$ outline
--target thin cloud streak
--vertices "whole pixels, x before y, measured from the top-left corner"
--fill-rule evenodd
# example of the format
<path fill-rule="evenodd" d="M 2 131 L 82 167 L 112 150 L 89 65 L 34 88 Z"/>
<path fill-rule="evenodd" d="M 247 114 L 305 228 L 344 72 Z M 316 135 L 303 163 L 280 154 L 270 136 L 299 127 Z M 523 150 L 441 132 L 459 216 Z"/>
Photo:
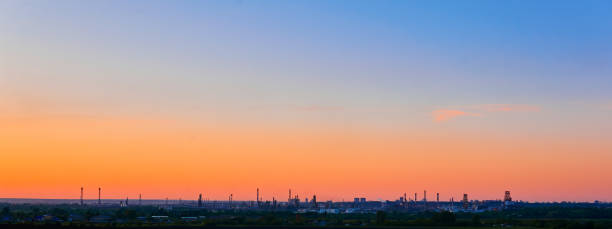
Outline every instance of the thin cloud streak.
<path fill-rule="evenodd" d="M 315 112 L 336 111 L 340 111 L 345 110 L 345 107 L 341 106 L 316 105 L 270 105 L 266 106 L 257 106 L 249 107 L 249 109 L 260 110 L 275 110 L 296 111 Z"/>
<path fill-rule="evenodd" d="M 490 112 L 538 112 L 542 109 L 538 106 L 523 104 L 484 104 L 482 105 L 478 105 L 477 108 L 483 111 Z"/>
<path fill-rule="evenodd" d="M 433 111 L 432 114 L 433 120 L 436 122 L 443 122 L 447 121 L 456 117 L 463 116 L 480 117 L 484 116 L 483 113 L 510 112 L 538 112 L 541 110 L 540 106 L 524 104 L 478 104 L 480 105 L 466 106 L 460 107 L 457 109 L 438 109 Z"/>
<path fill-rule="evenodd" d="M 339 111 L 344 109 L 343 107 L 337 106 L 325 106 L 317 105 L 314 105 L 310 106 L 296 107 L 295 110 L 306 111 Z"/>
<path fill-rule="evenodd" d="M 462 116 L 466 116 L 479 117 L 482 115 L 478 113 L 471 113 L 458 110 L 439 109 L 432 112 L 433 117 L 435 122 L 442 122 L 447 121 L 455 117 Z"/>

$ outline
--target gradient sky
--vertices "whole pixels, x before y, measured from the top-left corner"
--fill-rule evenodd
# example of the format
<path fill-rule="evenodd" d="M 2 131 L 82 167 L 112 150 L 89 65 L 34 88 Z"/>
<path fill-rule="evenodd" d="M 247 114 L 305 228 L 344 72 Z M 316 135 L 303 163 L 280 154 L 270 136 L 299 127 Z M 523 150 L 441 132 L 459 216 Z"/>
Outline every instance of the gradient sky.
<path fill-rule="evenodd" d="M 515 199 L 534 201 L 612 201 L 612 5 L 610 1 L 12 1 L 0 0 L 0 198 L 78 198 L 79 188 L 84 185 L 87 199 L 96 197 L 96 187 L 103 186 L 105 198 L 135 197 L 196 199 L 199 192 L 212 199 L 226 199 L 231 192 L 239 200 L 254 200 L 257 186 L 265 199 L 286 199 L 289 187 L 302 197 L 317 194 L 320 199 L 347 200 L 357 197 L 394 199 L 405 193 L 439 192 L 442 200 L 468 193 L 473 199 L 499 199 L 509 189 Z"/>

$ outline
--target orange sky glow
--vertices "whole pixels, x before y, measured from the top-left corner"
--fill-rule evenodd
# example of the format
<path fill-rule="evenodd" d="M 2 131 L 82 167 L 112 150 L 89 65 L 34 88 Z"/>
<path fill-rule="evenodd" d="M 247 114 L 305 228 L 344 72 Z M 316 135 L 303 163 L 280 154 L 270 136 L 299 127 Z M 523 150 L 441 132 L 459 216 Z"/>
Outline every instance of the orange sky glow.
<path fill-rule="evenodd" d="M 0 173 L 12 175 L 2 176 L 0 196 L 16 198 L 34 197 L 43 198 L 76 198 L 80 187 L 86 187 L 86 198 L 95 198 L 97 186 L 103 187 L 105 198 L 135 197 L 140 193 L 149 198 L 174 198 L 193 199 L 201 192 L 210 199 L 224 199 L 232 192 L 236 199 L 253 200 L 255 188 L 260 187 L 264 199 L 284 199 L 289 188 L 299 195 L 308 196 L 316 194 L 322 199 L 340 200 L 360 196 L 376 199 L 393 199 L 404 193 L 421 193 L 425 189 L 432 193 L 439 192 L 444 200 L 467 192 L 475 199 L 497 199 L 506 190 L 511 190 L 518 200 L 557 200 L 564 199 L 589 200 L 579 193 L 603 194 L 612 181 L 601 178 L 601 174 L 610 174 L 612 170 L 606 163 L 611 160 L 609 143 L 595 147 L 593 139 L 566 139 L 545 137 L 472 133 L 441 135 L 435 132 L 380 132 L 357 128 L 349 129 L 318 127 L 240 126 L 220 126 L 159 119 L 46 115 L 42 117 L 1 117 L 0 152 L 13 152 L 4 156 Z M 597 157 L 583 157 L 580 152 L 587 152 Z M 536 156 L 528 152 L 539 152 Z"/>

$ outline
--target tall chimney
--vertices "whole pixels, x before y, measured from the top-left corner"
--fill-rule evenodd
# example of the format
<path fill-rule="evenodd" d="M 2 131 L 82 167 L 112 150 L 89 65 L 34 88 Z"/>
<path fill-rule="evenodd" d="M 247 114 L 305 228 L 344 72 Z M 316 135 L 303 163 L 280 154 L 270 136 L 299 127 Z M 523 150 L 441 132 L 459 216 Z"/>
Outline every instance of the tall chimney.
<path fill-rule="evenodd" d="M 198 200 L 198 207 L 201 208 L 202 206 L 202 195 L 200 192 Z"/>

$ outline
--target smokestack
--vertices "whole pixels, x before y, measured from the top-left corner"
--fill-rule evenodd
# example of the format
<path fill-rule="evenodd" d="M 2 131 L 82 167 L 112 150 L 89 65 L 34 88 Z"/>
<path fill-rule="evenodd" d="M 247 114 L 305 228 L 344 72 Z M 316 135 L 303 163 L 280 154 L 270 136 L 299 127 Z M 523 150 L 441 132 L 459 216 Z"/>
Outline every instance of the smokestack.
<path fill-rule="evenodd" d="M 142 198 L 140 197 L 142 197 L 140 193 L 139 196 L 139 205 L 142 205 Z"/>
<path fill-rule="evenodd" d="M 259 188 L 257 188 L 257 198 L 256 196 L 257 200 L 258 206 L 260 201 L 259 196 Z"/>
<path fill-rule="evenodd" d="M 99 191 L 98 195 L 99 193 L 98 198 L 98 205 L 101 205 L 101 187 L 99 187 Z"/>
<path fill-rule="evenodd" d="M 414 201 L 417 202 L 418 201 L 417 197 L 417 193 L 415 191 L 414 196 Z"/>
<path fill-rule="evenodd" d="M 289 194 L 288 203 L 292 202 L 291 201 L 291 189 L 289 189 Z"/>
<path fill-rule="evenodd" d="M 83 187 L 81 187 L 80 192 L 80 203 L 82 207 L 83 204 Z"/>
<path fill-rule="evenodd" d="M 200 192 L 198 200 L 198 207 L 201 208 L 202 206 L 202 195 Z"/>
<path fill-rule="evenodd" d="M 423 202 L 426 202 L 427 201 L 426 196 L 427 191 L 425 189 L 424 192 Z"/>
<path fill-rule="evenodd" d="M 436 193 L 436 202 L 439 202 L 439 193 Z"/>

